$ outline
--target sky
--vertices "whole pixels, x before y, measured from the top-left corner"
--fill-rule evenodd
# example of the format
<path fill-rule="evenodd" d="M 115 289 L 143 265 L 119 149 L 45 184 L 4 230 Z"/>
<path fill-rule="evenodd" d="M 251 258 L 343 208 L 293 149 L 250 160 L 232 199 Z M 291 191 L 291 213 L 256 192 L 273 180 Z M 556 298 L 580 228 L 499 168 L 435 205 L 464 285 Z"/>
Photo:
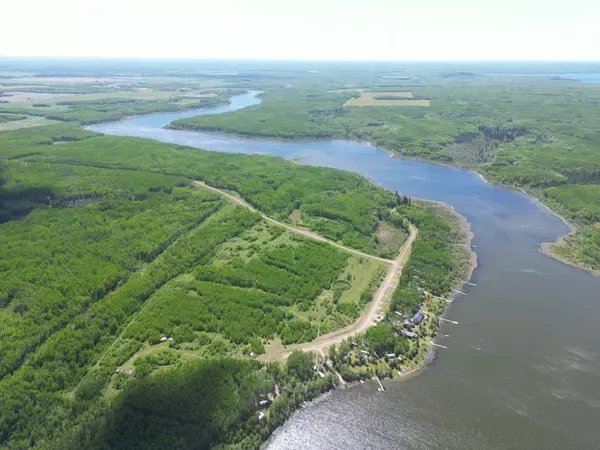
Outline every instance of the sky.
<path fill-rule="evenodd" d="M 402 60 L 600 60 L 600 0 L 272 0 L 2 0 L 0 29 L 0 56 L 51 56 L 140 57 L 215 59 L 333 60 L 397 61 Z"/>

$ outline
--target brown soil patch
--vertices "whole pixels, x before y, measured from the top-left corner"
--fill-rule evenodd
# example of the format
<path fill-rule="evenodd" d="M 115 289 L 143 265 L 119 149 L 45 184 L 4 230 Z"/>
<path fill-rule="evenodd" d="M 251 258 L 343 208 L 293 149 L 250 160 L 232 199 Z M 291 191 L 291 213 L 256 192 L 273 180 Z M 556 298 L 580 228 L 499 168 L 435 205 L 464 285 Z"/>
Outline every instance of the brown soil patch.
<path fill-rule="evenodd" d="M 373 107 L 380 106 L 429 107 L 430 105 L 430 100 L 426 99 L 413 99 L 413 95 L 412 92 L 362 92 L 360 97 L 348 100 L 344 105 L 344 107 Z"/>
<path fill-rule="evenodd" d="M 302 218 L 301 213 L 299 209 L 294 209 L 290 215 L 289 216 L 289 217 L 293 222 L 297 224 L 302 222 Z"/>
<path fill-rule="evenodd" d="M 388 224 L 382 221 L 379 226 L 377 233 L 377 236 L 384 246 L 388 248 L 392 248 L 397 245 L 397 231 Z"/>

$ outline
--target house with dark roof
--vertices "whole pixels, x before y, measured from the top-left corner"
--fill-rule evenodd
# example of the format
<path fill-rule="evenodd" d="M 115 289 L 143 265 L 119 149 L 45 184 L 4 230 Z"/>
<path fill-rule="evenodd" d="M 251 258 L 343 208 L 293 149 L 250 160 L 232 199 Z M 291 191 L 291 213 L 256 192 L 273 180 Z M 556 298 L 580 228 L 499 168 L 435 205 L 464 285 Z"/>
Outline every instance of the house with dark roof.
<path fill-rule="evenodd" d="M 416 313 L 412 319 L 412 322 L 416 325 L 418 325 L 425 320 L 426 317 L 424 313 L 420 308 L 419 311 Z"/>

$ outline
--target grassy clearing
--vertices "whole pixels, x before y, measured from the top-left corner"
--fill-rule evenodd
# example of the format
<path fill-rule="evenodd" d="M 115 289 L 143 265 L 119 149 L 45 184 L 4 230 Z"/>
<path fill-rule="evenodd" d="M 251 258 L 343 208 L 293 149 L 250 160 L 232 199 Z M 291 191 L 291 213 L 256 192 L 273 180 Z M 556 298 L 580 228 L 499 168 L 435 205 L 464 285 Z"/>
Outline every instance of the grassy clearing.
<path fill-rule="evenodd" d="M 426 99 L 413 99 L 413 95 L 412 92 L 361 92 L 361 96 L 358 98 L 353 98 L 347 101 L 344 105 L 344 107 L 359 107 L 382 106 L 405 106 L 430 107 L 430 100 Z"/>
<path fill-rule="evenodd" d="M 299 209 L 294 209 L 290 215 L 289 216 L 290 219 L 293 223 L 298 224 L 302 223 L 302 217 L 301 213 Z"/>
<path fill-rule="evenodd" d="M 349 258 L 347 266 L 340 273 L 336 281 L 319 295 L 313 305 L 307 310 L 302 310 L 298 307 L 291 308 L 295 315 L 314 324 L 318 331 L 319 336 L 330 332 L 352 323 L 370 302 L 374 293 L 382 282 L 388 266 L 384 263 L 353 255 Z"/>
<path fill-rule="evenodd" d="M 350 303 L 361 304 L 361 297 L 362 293 L 379 285 L 379 282 L 385 274 L 387 268 L 387 264 L 380 262 L 356 256 L 353 256 L 350 260 L 346 269 L 340 276 L 340 281 L 346 279 L 348 287 L 342 293 L 340 299 L 340 303 Z"/>
<path fill-rule="evenodd" d="M 269 249 L 282 245 L 296 247 L 300 242 L 294 239 L 294 234 L 279 227 L 269 224 L 265 221 L 261 221 L 241 235 L 224 243 L 220 246 L 213 259 L 212 263 L 216 265 L 225 265 L 240 259 L 247 263 L 252 258 Z"/>
<path fill-rule="evenodd" d="M 50 120 L 43 117 L 28 116 L 27 118 L 22 120 L 18 120 L 0 123 L 0 131 L 7 131 L 40 126 L 58 124 L 59 122 L 54 120 Z"/>

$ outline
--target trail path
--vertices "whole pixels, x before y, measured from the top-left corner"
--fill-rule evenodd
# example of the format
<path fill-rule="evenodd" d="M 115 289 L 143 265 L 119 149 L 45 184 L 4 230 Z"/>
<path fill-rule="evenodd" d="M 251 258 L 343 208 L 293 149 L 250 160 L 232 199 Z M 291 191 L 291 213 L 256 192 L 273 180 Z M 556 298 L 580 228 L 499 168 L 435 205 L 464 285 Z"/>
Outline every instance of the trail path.
<path fill-rule="evenodd" d="M 292 351 L 299 350 L 314 352 L 323 354 L 328 348 L 355 334 L 363 332 L 373 325 L 377 316 L 389 299 L 397 286 L 401 275 L 403 266 L 409 258 L 413 243 L 417 235 L 417 229 L 410 224 L 409 236 L 401 248 L 396 260 L 389 260 L 365 253 L 336 243 L 322 236 L 310 231 L 293 227 L 273 219 L 261 213 L 262 217 L 268 222 L 286 229 L 297 234 L 327 243 L 348 252 L 389 264 L 386 276 L 376 292 L 370 305 L 354 323 L 338 330 L 325 334 L 310 342 L 290 345 L 274 353 L 269 354 L 265 359 L 272 361 L 285 361 Z M 254 207 L 240 198 L 229 194 L 219 189 L 209 186 L 202 182 L 194 181 L 196 186 L 211 190 L 252 211 L 258 212 Z"/>
<path fill-rule="evenodd" d="M 363 257 L 383 262 L 393 265 L 394 261 L 369 254 L 341 245 L 318 234 L 304 229 L 296 228 L 275 220 L 262 213 L 260 213 L 263 219 L 272 224 L 286 229 L 296 234 L 311 238 L 318 241 L 327 243 L 340 249 Z M 210 186 L 202 182 L 194 181 L 196 186 L 208 189 L 228 198 L 232 201 L 254 212 L 258 212 L 254 207 L 242 199 L 229 194 L 219 189 Z"/>
<path fill-rule="evenodd" d="M 377 316 L 383 308 L 391 296 L 398 284 L 402 271 L 402 269 L 409 257 L 413 242 L 417 235 L 417 229 L 411 225 L 409 236 L 400 251 L 396 260 L 392 261 L 389 267 L 385 278 L 375 294 L 373 299 L 368 308 L 354 323 L 338 330 L 325 334 L 310 342 L 290 345 L 278 352 L 269 355 L 268 360 L 284 362 L 293 350 L 300 350 L 308 352 L 316 352 L 322 354 L 331 346 L 337 344 L 353 335 L 366 331 L 369 327 L 373 325 Z"/>

